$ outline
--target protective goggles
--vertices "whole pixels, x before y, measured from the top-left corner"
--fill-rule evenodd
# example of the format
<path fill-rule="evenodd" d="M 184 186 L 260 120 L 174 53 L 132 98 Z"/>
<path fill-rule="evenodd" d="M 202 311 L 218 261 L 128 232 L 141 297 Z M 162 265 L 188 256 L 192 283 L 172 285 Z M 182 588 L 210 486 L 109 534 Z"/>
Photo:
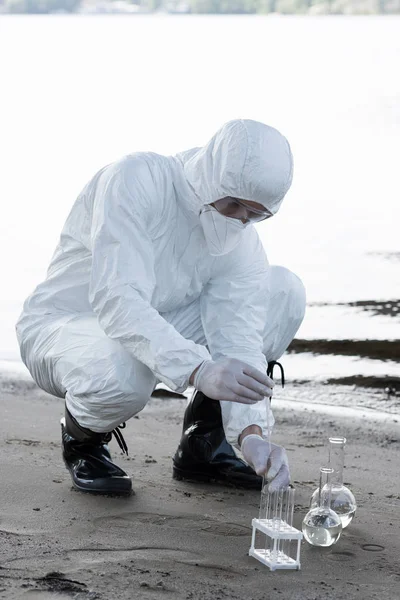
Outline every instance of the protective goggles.
<path fill-rule="evenodd" d="M 251 207 L 239 199 L 229 197 L 225 197 L 212 204 L 218 212 L 227 217 L 239 219 L 245 219 L 250 222 L 259 222 L 273 216 L 271 212 L 266 209 L 265 210 L 261 210 Z M 245 213 L 241 209 L 245 208 Z"/>

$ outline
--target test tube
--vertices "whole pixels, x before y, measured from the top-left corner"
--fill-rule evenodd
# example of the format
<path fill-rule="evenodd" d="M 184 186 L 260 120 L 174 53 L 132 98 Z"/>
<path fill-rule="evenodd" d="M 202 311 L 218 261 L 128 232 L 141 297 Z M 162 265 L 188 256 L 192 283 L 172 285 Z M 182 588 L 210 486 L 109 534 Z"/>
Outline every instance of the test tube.
<path fill-rule="evenodd" d="M 273 503 L 273 507 L 272 524 L 275 535 L 273 542 L 273 553 L 272 560 L 277 563 L 279 559 L 279 552 L 280 544 L 279 535 L 281 527 L 282 496 L 282 491 L 283 490 L 279 489 L 271 493 L 271 498 Z"/>
<path fill-rule="evenodd" d="M 295 491 L 293 487 L 289 486 L 286 490 L 286 499 L 285 516 L 286 528 L 289 532 L 289 528 L 293 527 L 294 502 L 294 495 Z M 285 540 L 284 547 L 284 552 L 287 557 L 291 557 L 291 550 L 292 540 L 288 539 L 289 540 Z"/>
<path fill-rule="evenodd" d="M 286 487 L 281 489 L 282 497 L 281 523 L 281 529 L 284 533 L 287 529 L 287 520 L 288 498 L 288 488 Z M 287 554 L 287 540 L 283 538 L 280 542 L 280 552 L 281 550 L 280 558 L 283 560 L 285 554 Z"/>

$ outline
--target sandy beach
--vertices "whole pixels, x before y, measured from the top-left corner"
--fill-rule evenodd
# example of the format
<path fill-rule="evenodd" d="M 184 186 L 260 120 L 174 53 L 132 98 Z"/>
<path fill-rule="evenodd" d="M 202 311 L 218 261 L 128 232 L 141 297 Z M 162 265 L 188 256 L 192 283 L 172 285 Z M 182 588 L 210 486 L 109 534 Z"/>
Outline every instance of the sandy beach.
<path fill-rule="evenodd" d="M 63 412 L 63 402 L 44 393 L 29 381 L 3 377 L 1 385 L 2 420 L 1 432 L 0 597 L 8 600 L 93 599 L 153 599 L 157 598 L 213 600 L 223 599 L 272 600 L 276 599 L 311 600 L 329 599 L 392 600 L 400 598 L 399 463 L 400 420 L 394 415 L 366 409 L 331 407 L 307 402 L 308 391 L 315 399 L 319 388 L 288 385 L 274 402 L 276 422 L 274 441 L 285 446 L 288 452 L 296 495 L 295 526 L 300 527 L 312 492 L 316 486 L 319 467 L 327 460 L 326 440 L 329 435 L 345 435 L 348 440 L 345 481 L 352 488 L 358 503 L 357 515 L 335 546 L 327 549 L 314 548 L 303 541 L 301 549 L 301 571 L 270 571 L 248 555 L 251 538 L 251 518 L 258 516 L 259 493 L 211 484 L 193 484 L 175 481 L 171 478 L 172 460 L 180 434 L 186 399 L 160 394 L 151 401 L 142 413 L 128 423 L 124 434 L 130 450 L 129 458 L 122 456 L 115 442 L 110 442 L 114 458 L 133 478 L 135 494 L 125 499 L 87 495 L 73 490 L 61 457 L 59 420 Z"/>

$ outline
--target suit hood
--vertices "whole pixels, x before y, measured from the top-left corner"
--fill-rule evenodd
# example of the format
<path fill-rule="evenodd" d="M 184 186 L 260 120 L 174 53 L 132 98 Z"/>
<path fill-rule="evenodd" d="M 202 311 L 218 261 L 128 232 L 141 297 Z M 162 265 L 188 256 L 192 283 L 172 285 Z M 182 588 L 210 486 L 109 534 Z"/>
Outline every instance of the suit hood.
<path fill-rule="evenodd" d="M 211 139 L 205 146 L 180 153 L 177 157 L 182 165 L 185 178 L 193 193 L 190 201 L 192 208 L 198 211 L 205 205 L 227 196 L 253 201 L 261 204 L 273 214 L 277 212 L 292 182 L 293 170 L 293 159 L 289 143 L 279 131 L 265 124 L 250 120 L 234 120 L 225 124 Z"/>

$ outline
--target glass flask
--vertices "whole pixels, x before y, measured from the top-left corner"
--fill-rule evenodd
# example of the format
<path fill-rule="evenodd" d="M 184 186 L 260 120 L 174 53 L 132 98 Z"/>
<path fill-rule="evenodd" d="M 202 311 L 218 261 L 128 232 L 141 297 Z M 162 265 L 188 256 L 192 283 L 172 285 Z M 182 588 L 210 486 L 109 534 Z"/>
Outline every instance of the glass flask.
<path fill-rule="evenodd" d="M 356 510 L 356 502 L 354 496 L 348 487 L 343 484 L 344 456 L 345 452 L 346 438 L 342 437 L 331 437 L 329 440 L 329 465 L 334 471 L 332 478 L 332 488 L 330 508 L 338 514 L 342 522 L 343 529 L 348 526 L 354 517 Z M 314 508 L 318 506 L 319 489 L 316 489 L 311 497 L 310 508 Z"/>
<path fill-rule="evenodd" d="M 330 508 L 332 484 L 331 478 L 334 470 L 323 466 L 320 470 L 320 484 L 318 490 L 318 497 L 319 499 L 317 507 L 310 509 L 303 520 L 302 529 L 305 538 L 311 545 L 325 547 L 331 546 L 339 540 L 342 530 L 342 525 L 340 517 Z"/>

